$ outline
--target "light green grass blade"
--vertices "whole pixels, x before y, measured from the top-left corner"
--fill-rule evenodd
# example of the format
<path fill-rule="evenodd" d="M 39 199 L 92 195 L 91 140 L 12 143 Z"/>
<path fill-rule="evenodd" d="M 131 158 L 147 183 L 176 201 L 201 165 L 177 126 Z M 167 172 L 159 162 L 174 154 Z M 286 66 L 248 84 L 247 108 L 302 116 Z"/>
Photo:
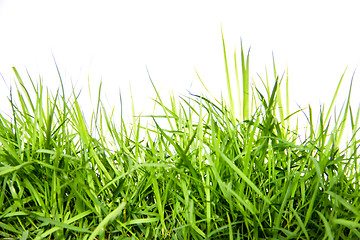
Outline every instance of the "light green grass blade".
<path fill-rule="evenodd" d="M 226 79 L 228 91 L 230 107 L 230 111 L 232 114 L 232 120 L 234 123 L 235 119 L 235 109 L 234 102 L 232 94 L 230 78 L 228 66 L 226 54 L 225 41 L 223 35 L 222 29 L 221 28 L 222 38 L 223 47 L 224 61 L 225 65 Z"/>
<path fill-rule="evenodd" d="M 124 200 L 119 206 L 103 219 L 95 229 L 92 233 L 88 239 L 88 240 L 92 240 L 96 238 L 97 235 L 102 234 L 100 233 L 104 230 L 103 228 L 110 223 L 116 219 L 121 213 L 126 205 L 126 203 Z"/>
<path fill-rule="evenodd" d="M 325 193 L 330 195 L 330 196 L 334 198 L 338 201 L 345 207 L 352 212 L 358 217 L 360 217 L 360 212 L 358 210 L 360 209 L 357 209 L 353 206 L 350 204 L 340 196 L 330 191 L 325 191 Z"/>
<path fill-rule="evenodd" d="M 319 216 L 323 222 L 324 224 L 326 235 L 328 239 L 333 240 L 334 238 L 331 228 L 329 223 L 325 217 L 321 212 L 317 211 L 316 211 Z"/>
<path fill-rule="evenodd" d="M 243 85 L 243 120 L 248 120 L 249 116 L 249 112 L 250 108 L 249 103 L 250 94 L 249 89 L 249 57 L 250 49 L 249 49 L 246 61 L 246 64 L 245 62 L 244 53 L 242 44 L 242 40 L 241 43 L 241 55 L 242 65 Z"/>

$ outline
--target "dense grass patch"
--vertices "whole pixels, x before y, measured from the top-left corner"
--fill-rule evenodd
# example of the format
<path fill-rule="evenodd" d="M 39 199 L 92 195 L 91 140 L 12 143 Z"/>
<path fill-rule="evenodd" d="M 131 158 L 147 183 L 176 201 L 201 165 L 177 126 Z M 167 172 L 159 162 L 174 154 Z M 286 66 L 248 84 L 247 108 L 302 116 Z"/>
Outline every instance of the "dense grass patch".
<path fill-rule="evenodd" d="M 359 141 L 356 135 L 358 128 L 359 111 L 353 111 L 348 100 L 330 122 L 334 100 L 327 112 L 321 110 L 319 124 L 315 126 L 312 111 L 308 109 L 308 133 L 304 141 L 299 142 L 297 125 L 291 125 L 297 113 L 289 113 L 287 89 L 282 99 L 280 85 L 288 80 L 278 76 L 274 67 L 275 77 L 271 87 L 267 78 L 264 82 L 265 91 L 261 92 L 256 88 L 249 88 L 249 54 L 246 59 L 241 48 L 241 77 L 239 77 L 235 54 L 237 88 L 232 87 L 228 71 L 226 52 L 224 43 L 224 53 L 228 87 L 229 102 L 193 95 L 178 99 L 170 95 L 170 105 L 165 105 L 155 87 L 156 97 L 154 101 L 163 113 L 159 115 L 134 117 L 132 125 L 127 125 L 124 121 L 114 122 L 103 106 L 100 99 L 91 119 L 84 119 L 76 94 L 65 96 L 63 85 L 55 96 L 45 93 L 42 83 L 25 84 L 15 69 L 17 80 L 16 96 L 10 95 L 11 115 L 0 115 L 0 236 L 9 239 L 285 239 L 360 239 L 359 168 L 358 151 Z M 340 149 L 347 122 L 353 137 Z M 151 120 L 151 126 L 142 124 L 143 119 Z M 237 97 L 232 89 L 237 90 Z"/>

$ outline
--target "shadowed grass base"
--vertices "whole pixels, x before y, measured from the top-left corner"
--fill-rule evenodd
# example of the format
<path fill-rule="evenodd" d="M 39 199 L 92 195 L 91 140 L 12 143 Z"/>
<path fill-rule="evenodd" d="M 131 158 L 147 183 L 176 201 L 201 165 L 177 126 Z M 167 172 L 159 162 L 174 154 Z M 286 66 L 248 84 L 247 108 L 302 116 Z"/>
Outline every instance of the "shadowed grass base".
<path fill-rule="evenodd" d="M 193 95 L 178 102 L 171 96 L 169 106 L 165 106 L 158 93 L 155 102 L 163 111 L 162 115 L 142 117 L 152 120 L 153 127 L 144 127 L 136 117 L 131 127 L 127 128 L 124 122 L 114 123 L 99 100 L 89 127 L 86 123 L 75 95 L 67 99 L 63 91 L 54 95 L 44 95 L 43 86 L 26 86 L 14 68 L 18 80 L 17 101 L 10 95 L 12 109 L 11 118 L 0 115 L 0 236 L 6 239 L 350 239 L 360 239 L 360 224 L 358 147 L 359 141 L 356 136 L 359 111 L 354 115 L 348 102 L 334 121 L 334 129 L 329 129 L 329 114 L 321 112 L 318 127 L 313 126 L 312 113 L 309 108 L 309 135 L 303 143 L 298 141 L 297 125 L 292 129 L 286 104 L 282 104 L 278 76 L 272 89 L 267 85 L 265 94 L 249 89 L 248 58 L 246 65 L 242 48 L 243 101 L 239 100 L 240 116 L 235 117 L 235 106 L 231 96 L 229 108 L 224 102 Z M 339 148 L 346 119 L 350 120 L 353 137 L 344 150 Z M 232 88 L 227 74 L 229 94 Z M 226 67 L 227 63 L 224 43 L 224 52 Z"/>

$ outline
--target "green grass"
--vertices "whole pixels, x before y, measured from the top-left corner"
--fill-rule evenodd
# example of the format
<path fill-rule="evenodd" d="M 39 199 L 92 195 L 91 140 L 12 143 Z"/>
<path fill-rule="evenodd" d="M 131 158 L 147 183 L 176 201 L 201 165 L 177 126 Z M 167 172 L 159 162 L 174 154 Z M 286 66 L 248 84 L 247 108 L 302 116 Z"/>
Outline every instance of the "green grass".
<path fill-rule="evenodd" d="M 229 101 L 208 98 L 198 95 L 183 96 L 178 99 L 171 95 L 167 106 L 153 83 L 156 96 L 153 103 L 163 112 L 157 115 L 136 117 L 134 111 L 133 124 L 112 121 L 112 113 L 108 114 L 100 99 L 100 85 L 98 102 L 91 119 L 84 119 L 76 92 L 66 97 L 63 84 L 54 96 L 44 90 L 44 86 L 31 80 L 26 85 L 14 67 L 18 87 L 9 97 L 12 113 L 0 116 L 0 236 L 6 239 L 360 239 L 359 168 L 358 151 L 359 141 L 357 137 L 359 112 L 350 107 L 350 95 L 340 112 L 334 112 L 334 102 L 343 77 L 340 81 L 328 110 L 322 108 L 315 126 L 311 107 L 307 109 L 308 126 L 305 140 L 299 141 L 299 128 L 296 123 L 297 114 L 289 112 L 288 78 L 278 76 L 274 65 L 274 80 L 261 79 L 265 91 L 250 87 L 249 72 L 249 52 L 246 59 L 241 45 L 241 64 L 242 80 L 239 75 L 235 52 L 236 88 L 229 76 L 227 55 L 223 41 Z M 353 133 L 342 149 L 343 137 L 348 128 Z M 281 92 L 282 82 L 286 83 L 285 92 Z M 151 124 L 143 124 L 147 119 Z"/>

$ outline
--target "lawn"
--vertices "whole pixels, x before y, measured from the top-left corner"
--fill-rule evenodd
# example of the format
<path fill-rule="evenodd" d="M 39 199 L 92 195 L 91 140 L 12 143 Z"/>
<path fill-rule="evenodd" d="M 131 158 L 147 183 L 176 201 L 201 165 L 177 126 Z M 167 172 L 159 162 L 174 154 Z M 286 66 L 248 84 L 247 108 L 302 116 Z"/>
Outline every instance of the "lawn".
<path fill-rule="evenodd" d="M 230 79 L 228 60 L 223 40 L 224 59 L 229 99 L 218 99 L 193 94 L 177 97 L 170 94 L 168 104 L 162 99 L 150 76 L 156 95 L 153 102 L 162 114 L 134 116 L 132 123 L 112 120 L 113 112 L 108 112 L 100 100 L 101 85 L 97 105 L 90 119 L 85 119 L 75 91 L 67 97 L 59 71 L 60 86 L 56 94 L 50 94 L 41 82 L 34 82 L 30 77 L 26 82 L 14 67 L 17 88 L 8 95 L 11 112 L 0 115 L 0 236 L 6 239 L 360 239 L 360 174 L 358 149 L 359 144 L 358 131 L 359 110 L 351 107 L 350 101 L 351 87 L 345 103 L 339 111 L 335 111 L 335 101 L 343 76 L 340 80 L 328 109 L 321 108 L 318 120 L 310 107 L 289 113 L 288 76 L 277 74 L 274 61 L 274 77 L 259 78 L 263 91 L 255 84 L 250 84 L 249 67 L 250 54 L 245 52 L 241 45 L 240 57 L 234 54 L 236 80 Z M 297 119 L 304 112 L 307 117 L 306 136 L 300 141 Z M 344 141 L 347 132 L 352 134 Z M 237 58 L 241 60 L 238 67 Z"/>

